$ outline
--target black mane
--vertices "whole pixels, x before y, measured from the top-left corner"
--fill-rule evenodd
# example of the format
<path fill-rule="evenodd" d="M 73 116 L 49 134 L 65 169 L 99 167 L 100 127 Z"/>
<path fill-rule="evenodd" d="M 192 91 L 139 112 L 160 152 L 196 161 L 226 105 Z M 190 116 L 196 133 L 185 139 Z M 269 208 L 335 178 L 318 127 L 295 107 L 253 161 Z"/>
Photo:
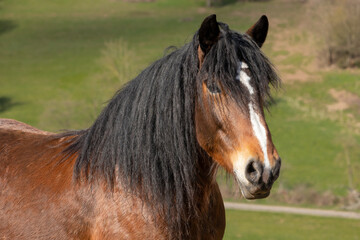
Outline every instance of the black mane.
<path fill-rule="evenodd" d="M 218 82 L 242 107 L 246 101 L 245 97 L 246 90 L 235 79 L 239 59 L 247 63 L 256 83 L 256 88 L 261 96 L 270 96 L 269 83 L 277 85 L 279 80 L 272 66 L 253 41 L 246 35 L 240 34 L 228 29 L 227 25 L 221 23 L 221 37 L 206 56 L 200 72 L 198 65 L 198 34 L 196 33 L 191 42 L 155 62 L 121 89 L 115 95 L 91 127 L 82 131 L 65 133 L 61 135 L 73 136 L 69 146 L 66 151 L 67 155 L 78 153 L 74 170 L 75 179 L 85 176 L 90 182 L 100 175 L 106 179 L 110 186 L 118 184 L 127 191 L 136 194 L 157 211 L 163 212 L 175 238 L 187 238 L 189 222 L 201 213 L 201 207 L 196 203 L 201 195 L 209 177 L 213 178 L 215 174 L 215 164 L 205 152 L 201 149 L 196 140 L 194 115 L 196 98 L 201 99 L 201 89 L 199 85 L 205 79 Z M 119 176 L 119 183 L 115 180 L 115 176 Z"/>

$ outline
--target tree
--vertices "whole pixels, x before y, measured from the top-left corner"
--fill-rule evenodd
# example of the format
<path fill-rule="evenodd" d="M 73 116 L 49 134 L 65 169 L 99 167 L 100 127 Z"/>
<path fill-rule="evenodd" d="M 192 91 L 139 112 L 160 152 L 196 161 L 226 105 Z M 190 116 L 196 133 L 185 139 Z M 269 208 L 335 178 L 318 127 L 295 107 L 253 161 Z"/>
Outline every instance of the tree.
<path fill-rule="evenodd" d="M 328 64 L 337 64 L 337 65 L 344 68 L 349 67 L 360 67 L 360 0 L 334 0 L 327 3 L 328 4 L 325 8 L 324 28 L 325 32 L 323 35 L 325 37 L 324 41 L 327 52 Z"/>

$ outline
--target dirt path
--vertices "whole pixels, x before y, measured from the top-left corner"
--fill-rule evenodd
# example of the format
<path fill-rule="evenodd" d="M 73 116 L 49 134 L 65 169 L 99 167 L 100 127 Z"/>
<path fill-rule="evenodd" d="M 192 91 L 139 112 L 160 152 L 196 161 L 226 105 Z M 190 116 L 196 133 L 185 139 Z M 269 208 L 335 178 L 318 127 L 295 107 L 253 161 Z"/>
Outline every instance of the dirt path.
<path fill-rule="evenodd" d="M 305 208 L 286 207 L 282 206 L 261 205 L 255 204 L 245 204 L 239 203 L 225 202 L 225 208 L 227 209 L 244 210 L 248 211 L 269 212 L 282 213 L 295 214 L 328 217 L 343 218 L 352 219 L 360 219 L 360 213 L 343 211 L 325 210 Z"/>

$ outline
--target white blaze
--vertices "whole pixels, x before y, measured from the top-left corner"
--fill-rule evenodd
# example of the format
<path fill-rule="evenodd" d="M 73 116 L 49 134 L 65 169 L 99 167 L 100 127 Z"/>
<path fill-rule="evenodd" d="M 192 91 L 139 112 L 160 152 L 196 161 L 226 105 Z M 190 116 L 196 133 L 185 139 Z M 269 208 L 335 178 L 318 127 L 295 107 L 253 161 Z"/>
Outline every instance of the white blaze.
<path fill-rule="evenodd" d="M 242 69 L 248 68 L 248 65 L 244 62 L 240 62 L 239 64 Z"/>
<path fill-rule="evenodd" d="M 261 148 L 263 152 L 264 158 L 264 162 L 265 168 L 270 168 L 270 163 L 268 158 L 267 149 L 267 137 L 266 130 L 260 119 L 259 115 L 255 112 L 254 108 L 252 103 L 249 103 L 250 117 L 251 122 L 253 130 L 253 131 L 259 142 Z"/>
<path fill-rule="evenodd" d="M 254 92 L 254 90 L 250 83 L 251 78 L 245 73 L 247 72 L 241 71 L 240 71 L 237 78 L 239 78 L 239 79 L 241 82 L 242 83 L 248 88 L 250 94 L 252 95 Z"/>
<path fill-rule="evenodd" d="M 249 107 L 250 119 L 252 126 L 253 131 L 255 135 L 259 142 L 259 144 L 263 152 L 265 168 L 270 168 L 270 164 L 267 152 L 267 138 L 266 129 L 262 123 L 259 115 L 255 110 L 254 106 L 250 100 Z M 241 62 L 239 64 L 238 70 L 238 74 L 236 78 L 238 80 L 245 86 L 246 86 L 251 96 L 254 94 L 254 90 L 250 83 L 251 78 L 249 77 L 243 69 L 248 68 L 248 64 Z M 234 169 L 238 169 L 235 167 L 245 167 L 240 163 L 235 163 Z M 235 170 L 236 173 L 239 177 L 239 173 Z M 239 162 L 246 162 L 244 161 L 236 161 Z M 242 166 L 237 166 L 237 165 L 241 165 Z"/>

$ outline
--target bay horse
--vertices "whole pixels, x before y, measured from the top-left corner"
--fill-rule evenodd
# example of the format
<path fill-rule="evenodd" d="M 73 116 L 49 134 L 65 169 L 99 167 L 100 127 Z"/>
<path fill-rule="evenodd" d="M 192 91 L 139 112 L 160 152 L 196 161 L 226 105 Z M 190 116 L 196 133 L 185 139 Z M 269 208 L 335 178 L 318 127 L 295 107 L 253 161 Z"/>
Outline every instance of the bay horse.
<path fill-rule="evenodd" d="M 86 130 L 64 132 L 56 134 L 43 131 L 14 120 L 0 119 L 0 239 L 222 239 L 225 227 L 225 214 L 223 202 L 216 180 L 217 168 L 221 166 L 234 175 L 245 198 L 254 199 L 267 197 L 274 181 L 279 177 L 280 161 L 264 117 L 264 102 L 270 97 L 270 85 L 277 87 L 281 82 L 272 65 L 260 49 L 265 40 L 268 29 L 268 19 L 264 15 L 244 34 L 233 31 L 224 23 L 217 22 L 215 14 L 204 19 L 199 29 L 189 43 L 156 61 L 118 91 L 93 124 Z"/>

